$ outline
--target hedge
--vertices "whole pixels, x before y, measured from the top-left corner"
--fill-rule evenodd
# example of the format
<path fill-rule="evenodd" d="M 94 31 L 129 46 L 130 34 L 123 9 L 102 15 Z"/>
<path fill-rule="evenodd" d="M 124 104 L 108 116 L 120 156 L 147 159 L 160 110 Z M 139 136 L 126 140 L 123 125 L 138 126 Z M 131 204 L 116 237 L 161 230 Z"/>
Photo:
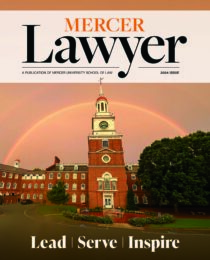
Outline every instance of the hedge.
<path fill-rule="evenodd" d="M 86 215 L 74 213 L 65 211 L 64 213 L 63 211 L 63 215 L 66 217 L 70 218 L 74 220 L 78 220 L 90 222 L 106 224 L 113 224 L 113 222 L 111 218 L 107 216 L 103 217 L 96 216 L 90 215 Z"/>
<path fill-rule="evenodd" d="M 129 224 L 134 225 L 132 226 L 142 227 L 146 225 L 147 224 L 165 224 L 172 223 L 176 220 L 175 219 L 172 215 L 168 214 L 165 214 L 159 217 L 155 217 L 141 218 L 132 218 L 128 220 Z"/>
<path fill-rule="evenodd" d="M 103 208 L 101 207 L 96 207 L 88 210 L 90 211 L 88 212 L 102 212 L 103 210 Z"/>

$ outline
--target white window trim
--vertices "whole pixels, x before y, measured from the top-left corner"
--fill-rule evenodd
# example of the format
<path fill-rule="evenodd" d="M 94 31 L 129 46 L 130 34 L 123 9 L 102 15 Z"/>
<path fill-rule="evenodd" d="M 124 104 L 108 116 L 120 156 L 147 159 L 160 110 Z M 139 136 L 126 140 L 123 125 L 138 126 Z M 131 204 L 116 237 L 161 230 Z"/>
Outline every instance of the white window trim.
<path fill-rule="evenodd" d="M 86 179 L 86 174 L 85 173 L 81 173 L 81 179 L 84 180 Z"/>
<path fill-rule="evenodd" d="M 77 179 L 78 175 L 77 177 L 78 174 L 77 173 L 73 173 L 73 178 L 74 180 Z"/>
<path fill-rule="evenodd" d="M 72 190 L 77 190 L 77 183 L 73 183 L 72 186 Z M 75 188 L 74 189 L 74 187 L 75 187 Z"/>
<path fill-rule="evenodd" d="M 85 190 L 86 189 L 86 185 L 87 184 L 83 183 L 81 185 L 81 190 Z M 84 186 L 84 187 L 83 188 L 83 186 Z"/>
<path fill-rule="evenodd" d="M 137 191 L 138 189 L 138 188 L 136 184 L 132 184 L 132 189 L 133 191 Z M 134 188 L 135 187 L 137 188 Z"/>
<path fill-rule="evenodd" d="M 77 201 L 77 196 L 74 192 L 74 194 L 72 194 L 72 203 L 76 203 Z"/>

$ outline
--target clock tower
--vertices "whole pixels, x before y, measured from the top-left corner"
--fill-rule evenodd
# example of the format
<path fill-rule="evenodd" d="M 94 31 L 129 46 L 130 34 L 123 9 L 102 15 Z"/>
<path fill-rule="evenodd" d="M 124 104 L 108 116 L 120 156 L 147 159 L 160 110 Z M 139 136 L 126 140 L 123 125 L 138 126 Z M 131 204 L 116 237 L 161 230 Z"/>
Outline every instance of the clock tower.
<path fill-rule="evenodd" d="M 109 112 L 109 106 L 107 98 L 104 95 L 100 84 L 100 89 L 99 96 L 96 101 L 96 112 L 92 119 L 92 134 L 88 136 L 88 169 L 89 191 L 89 207 L 92 208 L 96 207 L 109 208 L 126 207 L 127 181 L 122 143 L 122 136 L 116 132 L 115 125 L 115 117 L 113 113 Z"/>

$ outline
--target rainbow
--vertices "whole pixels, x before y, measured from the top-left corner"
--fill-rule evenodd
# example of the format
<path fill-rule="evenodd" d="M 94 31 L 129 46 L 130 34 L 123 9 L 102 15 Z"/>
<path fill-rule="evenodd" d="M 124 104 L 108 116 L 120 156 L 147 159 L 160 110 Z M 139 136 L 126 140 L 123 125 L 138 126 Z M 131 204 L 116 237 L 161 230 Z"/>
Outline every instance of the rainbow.
<path fill-rule="evenodd" d="M 4 165 L 5 164 L 9 164 L 8 163 L 17 149 L 32 132 L 42 125 L 47 123 L 50 120 L 66 112 L 71 110 L 75 110 L 81 108 L 85 108 L 90 106 L 93 107 L 93 103 L 91 102 L 84 102 L 86 103 L 82 103 L 65 107 L 50 114 L 44 117 L 32 126 L 25 132 L 21 135 L 10 149 L 9 151 L 3 160 Z M 175 122 L 172 120 L 161 114 L 145 108 L 140 106 L 135 105 L 121 102 L 112 102 L 112 104 L 120 107 L 124 107 L 129 109 L 133 109 L 147 114 L 161 121 L 169 126 L 175 130 L 182 136 L 187 135 L 187 131 L 180 126 Z"/>

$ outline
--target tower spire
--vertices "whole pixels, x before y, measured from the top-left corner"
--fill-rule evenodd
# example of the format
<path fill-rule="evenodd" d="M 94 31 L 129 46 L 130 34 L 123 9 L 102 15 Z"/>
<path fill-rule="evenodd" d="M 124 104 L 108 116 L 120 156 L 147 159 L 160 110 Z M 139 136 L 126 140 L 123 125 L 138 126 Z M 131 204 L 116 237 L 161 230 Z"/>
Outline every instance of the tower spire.
<path fill-rule="evenodd" d="M 100 86 L 99 91 L 99 96 L 104 96 L 103 90 L 102 87 L 102 82 L 103 78 L 99 77 L 101 78 L 99 80 L 100 84 L 99 88 Z"/>

